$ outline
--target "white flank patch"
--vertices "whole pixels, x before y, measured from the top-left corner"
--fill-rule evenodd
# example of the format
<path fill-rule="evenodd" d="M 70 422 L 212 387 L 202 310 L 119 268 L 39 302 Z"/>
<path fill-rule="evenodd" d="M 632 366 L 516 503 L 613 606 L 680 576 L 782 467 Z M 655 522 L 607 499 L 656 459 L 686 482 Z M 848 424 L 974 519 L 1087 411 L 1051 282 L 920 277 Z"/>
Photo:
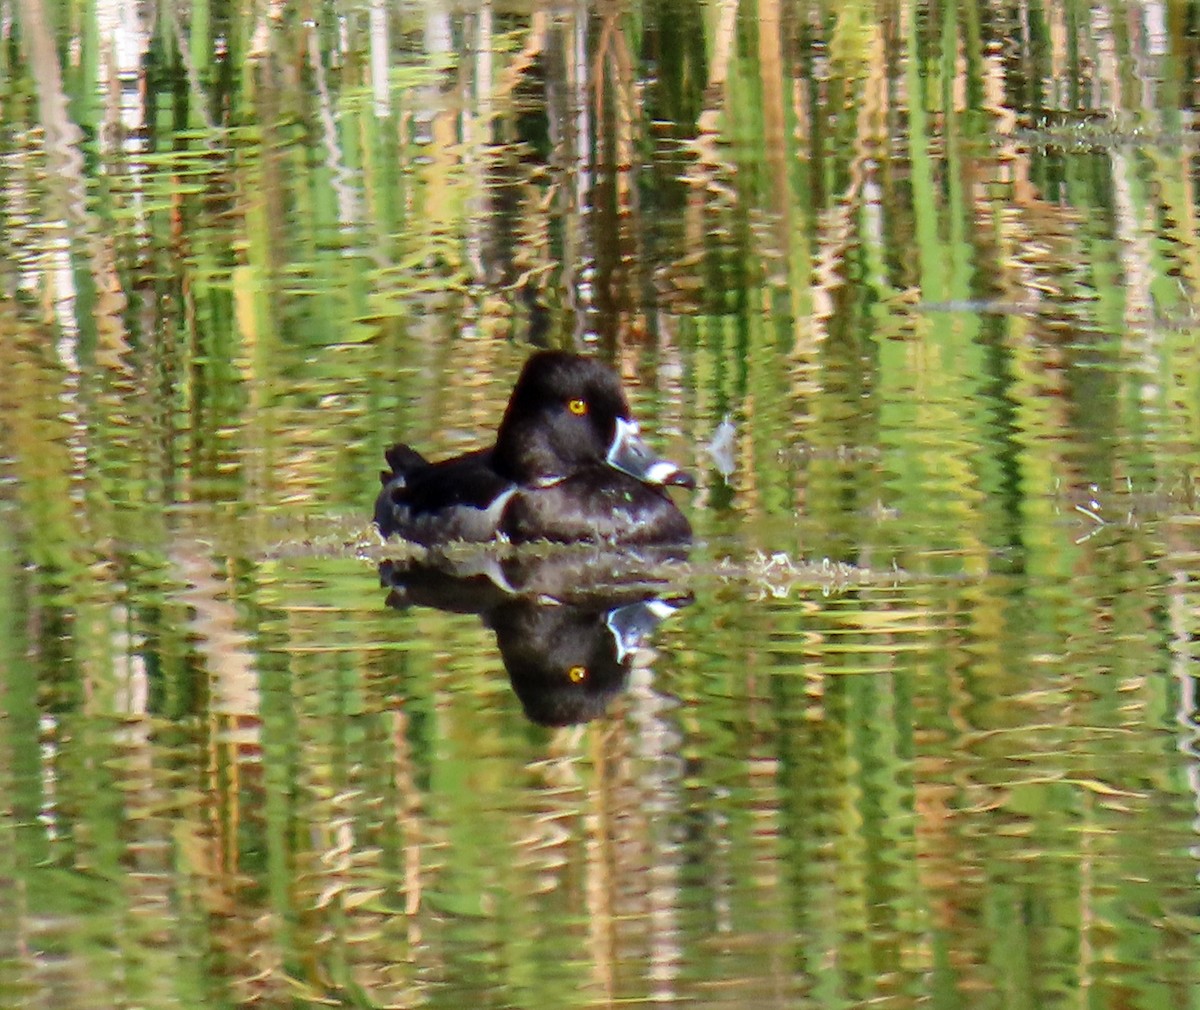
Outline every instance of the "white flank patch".
<path fill-rule="evenodd" d="M 505 491 L 495 498 L 491 504 L 485 509 L 481 510 L 484 517 L 493 525 L 498 523 L 504 509 L 509 501 L 517 492 L 517 488 L 513 487 Z"/>

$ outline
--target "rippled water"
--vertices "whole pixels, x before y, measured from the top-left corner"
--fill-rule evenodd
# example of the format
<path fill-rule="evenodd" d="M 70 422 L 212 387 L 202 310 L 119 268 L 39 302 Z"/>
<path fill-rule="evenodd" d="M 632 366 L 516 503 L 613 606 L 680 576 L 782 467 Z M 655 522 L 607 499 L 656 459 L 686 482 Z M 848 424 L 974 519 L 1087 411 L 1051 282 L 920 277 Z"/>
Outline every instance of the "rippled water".
<path fill-rule="evenodd" d="M 1199 244 L 1195 227 L 1196 18 L 1189 5 L 1073 3 L 647 3 L 554 7 L 336 5 L 311 22 L 287 5 L 162 7 L 110 0 L 86 7 L 0 2 L 0 861 L 0 1006 L 33 1007 L 756 1005 L 1189 1008 L 1197 990 L 1196 637 L 1200 630 Z M 435 457 L 481 444 L 532 346 L 584 349 L 616 365 L 654 446 L 696 472 L 698 491 L 676 494 L 698 533 L 688 559 L 637 566 L 581 551 L 463 553 L 457 570 L 504 577 L 448 584 L 368 525 L 384 447 L 401 438 Z"/>

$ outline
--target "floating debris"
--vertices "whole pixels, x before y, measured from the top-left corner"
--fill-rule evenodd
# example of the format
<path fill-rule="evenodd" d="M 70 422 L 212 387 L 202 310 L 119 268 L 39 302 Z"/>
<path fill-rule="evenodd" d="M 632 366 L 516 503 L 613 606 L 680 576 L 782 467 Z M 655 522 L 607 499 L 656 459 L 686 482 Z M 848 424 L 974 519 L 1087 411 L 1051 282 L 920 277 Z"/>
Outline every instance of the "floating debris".
<path fill-rule="evenodd" d="M 785 552 L 764 553 L 756 552 L 743 560 L 724 558 L 714 566 L 713 573 L 725 581 L 746 583 L 751 592 L 759 598 L 786 598 L 796 591 L 815 590 L 826 596 L 865 586 L 892 585 L 909 580 L 908 574 L 894 564 L 885 570 L 867 568 L 826 558 L 815 561 L 795 559 Z"/>
<path fill-rule="evenodd" d="M 989 299 L 962 299 L 960 300 L 934 301 L 921 301 L 917 306 L 918 310 L 930 313 L 964 313 L 984 315 L 1034 315 L 1039 307 L 1034 302 L 1017 302 Z"/>
<path fill-rule="evenodd" d="M 713 460 L 715 467 L 727 484 L 736 467 L 735 452 L 736 427 L 727 414 L 715 430 L 712 438 L 704 448 Z"/>

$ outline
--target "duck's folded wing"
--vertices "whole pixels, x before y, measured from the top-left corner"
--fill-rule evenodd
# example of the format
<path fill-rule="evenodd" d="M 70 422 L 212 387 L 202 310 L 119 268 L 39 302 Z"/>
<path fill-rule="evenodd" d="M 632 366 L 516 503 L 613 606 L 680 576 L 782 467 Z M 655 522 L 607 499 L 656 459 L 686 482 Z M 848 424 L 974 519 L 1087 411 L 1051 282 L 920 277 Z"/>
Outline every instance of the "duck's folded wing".
<path fill-rule="evenodd" d="M 395 533 L 419 543 L 430 544 L 460 540 L 485 541 L 495 537 L 503 511 L 516 489 L 513 483 L 497 474 L 491 466 L 490 449 L 473 453 L 414 469 L 383 490 L 376 511 L 377 521 L 385 535 Z"/>
<path fill-rule="evenodd" d="M 470 507 L 481 510 L 491 507 L 495 499 L 513 486 L 511 482 L 497 474 L 491 465 L 490 451 L 483 450 L 425 466 L 411 473 L 402 496 L 410 509 L 419 514 L 437 512 L 449 507 Z"/>

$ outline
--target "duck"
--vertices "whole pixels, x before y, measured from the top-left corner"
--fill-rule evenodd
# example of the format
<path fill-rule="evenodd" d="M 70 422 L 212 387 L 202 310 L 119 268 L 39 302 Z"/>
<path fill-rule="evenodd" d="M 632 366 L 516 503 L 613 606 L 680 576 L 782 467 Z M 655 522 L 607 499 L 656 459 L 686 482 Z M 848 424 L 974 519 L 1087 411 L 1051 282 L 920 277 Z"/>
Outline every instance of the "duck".
<path fill-rule="evenodd" d="M 568 351 L 538 351 L 527 359 L 515 383 L 492 445 L 434 462 L 406 444 L 393 444 L 385 453 L 387 468 L 380 472 L 381 489 L 375 502 L 374 520 L 383 538 L 394 536 L 428 547 L 503 539 L 518 544 L 541 540 L 562 543 L 592 542 L 625 545 L 673 545 L 690 543 L 691 525 L 667 492 L 670 487 L 695 488 L 694 478 L 675 463 L 656 454 L 643 439 L 616 371 L 597 359 Z"/>

